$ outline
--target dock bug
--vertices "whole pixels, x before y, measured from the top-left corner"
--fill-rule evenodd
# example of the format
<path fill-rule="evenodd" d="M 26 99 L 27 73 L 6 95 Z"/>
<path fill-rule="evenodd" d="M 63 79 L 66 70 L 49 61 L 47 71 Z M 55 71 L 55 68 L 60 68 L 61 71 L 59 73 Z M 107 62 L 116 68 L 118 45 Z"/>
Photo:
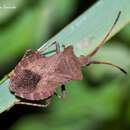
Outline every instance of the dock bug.
<path fill-rule="evenodd" d="M 65 84 L 70 81 L 73 80 L 82 80 L 83 78 L 81 71 L 82 67 L 88 66 L 94 64 L 103 64 L 110 65 L 119 69 L 124 73 L 126 74 L 126 71 L 120 67 L 111 63 L 103 61 L 95 61 L 91 60 L 91 59 L 105 43 L 106 40 L 116 24 L 118 20 L 121 13 L 122 12 L 119 12 L 112 26 L 98 46 L 89 54 L 87 56 L 81 55 L 80 57 L 76 57 L 73 50 L 73 46 L 64 47 L 64 51 L 60 51 L 59 43 L 55 42 L 50 45 L 49 46 L 45 44 L 44 48 L 45 50 L 49 47 L 53 45 L 55 45 L 56 49 L 56 53 L 54 55 L 50 56 L 42 55 L 40 52 L 36 51 L 28 50 L 25 54 L 24 56 L 15 68 L 12 73 L 11 72 L 9 76 L 10 78 L 10 89 L 14 94 L 22 99 L 26 99 L 27 102 L 19 102 L 19 104 L 33 105 L 34 106 L 47 107 L 49 103 L 45 104 L 46 105 L 40 104 L 35 104 L 28 102 L 31 101 L 36 101 L 50 99 L 55 93 L 56 95 L 56 88 L 61 85 L 62 95 L 61 97 L 64 97 L 65 93 Z"/>

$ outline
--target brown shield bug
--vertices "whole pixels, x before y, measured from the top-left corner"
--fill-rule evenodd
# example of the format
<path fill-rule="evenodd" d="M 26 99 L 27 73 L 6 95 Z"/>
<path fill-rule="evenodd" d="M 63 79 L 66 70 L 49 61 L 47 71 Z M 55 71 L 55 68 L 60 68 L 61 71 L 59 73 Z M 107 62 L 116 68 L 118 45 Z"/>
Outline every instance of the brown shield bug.
<path fill-rule="evenodd" d="M 27 100 L 28 101 L 26 102 L 19 102 L 19 104 L 23 104 L 37 106 L 44 107 L 48 106 L 48 104 L 42 105 L 44 104 L 35 104 L 28 102 L 29 101 L 34 101 L 45 100 L 51 97 L 55 94 L 56 94 L 56 90 L 57 86 L 61 86 L 62 94 L 61 98 L 62 97 L 64 97 L 65 93 L 65 84 L 70 81 L 73 80 L 82 80 L 83 78 L 81 71 L 82 67 L 91 65 L 92 64 L 103 64 L 110 65 L 119 69 L 124 73 L 126 74 L 126 71 L 120 67 L 111 63 L 102 61 L 95 61 L 91 60 L 91 57 L 95 55 L 98 51 L 105 43 L 106 40 L 116 24 L 121 13 L 120 11 L 114 23 L 101 42 L 89 55 L 85 56 L 81 55 L 80 57 L 76 57 L 73 50 L 73 46 L 64 47 L 64 51 L 60 51 L 59 43 L 55 42 L 53 43 L 49 46 L 55 45 L 56 49 L 56 53 L 53 55 L 48 57 L 44 55 L 40 54 L 40 52 L 36 51 L 28 50 L 25 54 L 24 56 L 9 76 L 10 78 L 10 90 L 17 96 Z M 45 44 L 45 50 L 47 49 Z"/>

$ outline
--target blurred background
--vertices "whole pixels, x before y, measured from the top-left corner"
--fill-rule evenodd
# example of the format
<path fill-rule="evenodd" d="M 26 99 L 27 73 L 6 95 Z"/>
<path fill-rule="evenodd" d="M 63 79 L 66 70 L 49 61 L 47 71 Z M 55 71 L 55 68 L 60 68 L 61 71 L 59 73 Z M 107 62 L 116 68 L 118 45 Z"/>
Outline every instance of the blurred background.
<path fill-rule="evenodd" d="M 2 113 L 0 116 L 0 130 L 53 130 L 120 130 L 129 130 L 130 124 L 130 103 L 129 90 L 130 84 L 129 77 L 124 75 L 110 67 L 106 66 L 99 66 L 94 65 L 86 69 L 86 68 L 83 69 L 84 81 L 74 81 L 67 84 L 67 95 L 64 100 L 60 100 L 55 96 L 51 104 L 48 108 L 34 108 L 36 107 L 18 105 L 13 107 L 10 111 Z M 10 5 L 13 9 L 5 9 L 7 10 L 0 9 L 0 74 L 0 78 L 10 72 L 18 62 L 23 55 L 26 49 L 30 48 L 37 49 L 45 42 L 82 13 L 97 1 L 95 0 L 87 0 L 89 1 L 81 0 L 39 0 L 36 2 L 33 0 L 0 0 L 0 8 L 4 5 Z M 127 25 L 124 29 L 119 32 L 116 36 L 112 38 L 109 42 L 96 57 L 100 59 L 105 59 L 121 65 L 130 73 L 130 63 L 129 59 L 130 53 L 130 25 Z"/>

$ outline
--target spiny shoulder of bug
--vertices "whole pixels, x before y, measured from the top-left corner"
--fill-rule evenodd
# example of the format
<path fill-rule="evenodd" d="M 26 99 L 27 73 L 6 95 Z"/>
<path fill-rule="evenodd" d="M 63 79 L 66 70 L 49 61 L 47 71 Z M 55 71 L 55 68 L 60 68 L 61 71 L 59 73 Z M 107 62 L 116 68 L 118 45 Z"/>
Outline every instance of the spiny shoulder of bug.
<path fill-rule="evenodd" d="M 81 55 L 78 57 L 77 57 L 81 66 L 88 66 L 90 63 L 91 58 L 89 56 Z M 74 47 L 71 45 L 65 47 L 65 45 L 62 45 L 63 49 L 64 47 L 64 53 L 66 51 L 70 51 L 70 53 L 74 55 L 75 56 L 76 56 L 73 49 Z"/>

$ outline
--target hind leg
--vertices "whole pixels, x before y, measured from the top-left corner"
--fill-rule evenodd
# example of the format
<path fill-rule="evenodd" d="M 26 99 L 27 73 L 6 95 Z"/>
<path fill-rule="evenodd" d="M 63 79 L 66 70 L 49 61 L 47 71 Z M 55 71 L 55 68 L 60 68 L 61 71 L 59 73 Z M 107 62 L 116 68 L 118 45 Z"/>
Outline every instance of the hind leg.
<path fill-rule="evenodd" d="M 48 98 L 50 99 L 46 99 L 46 104 L 37 104 L 39 103 L 35 104 L 37 103 L 25 102 L 21 101 L 14 103 L 16 104 L 27 105 L 31 106 L 42 107 L 43 108 L 48 107 L 51 102 L 52 97 Z"/>

